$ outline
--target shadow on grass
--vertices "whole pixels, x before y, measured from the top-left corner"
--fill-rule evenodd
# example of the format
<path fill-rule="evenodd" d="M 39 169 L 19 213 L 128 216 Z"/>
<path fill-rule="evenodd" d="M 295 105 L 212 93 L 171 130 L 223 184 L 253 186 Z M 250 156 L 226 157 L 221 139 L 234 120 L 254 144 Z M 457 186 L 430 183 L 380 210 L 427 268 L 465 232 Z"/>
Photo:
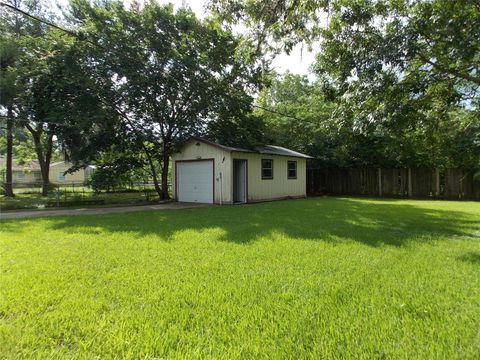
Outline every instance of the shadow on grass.
<path fill-rule="evenodd" d="M 470 252 L 458 258 L 462 261 L 471 263 L 475 264 L 480 265 L 480 253 L 478 252 Z"/>
<path fill-rule="evenodd" d="M 96 216 L 81 216 L 49 219 L 46 226 L 51 229 L 71 233 L 95 234 L 103 231 L 128 233 L 133 239 L 147 235 L 155 235 L 167 241 L 178 232 L 187 230 L 202 231 L 214 228 L 221 229 L 223 234 L 219 240 L 244 244 L 254 241 L 260 237 L 279 233 L 297 239 L 334 242 L 355 241 L 374 247 L 386 244 L 394 246 L 403 246 L 412 241 L 426 241 L 447 238 L 478 238 L 479 222 L 474 220 L 472 214 L 454 210 L 428 209 L 412 204 L 400 203 L 394 200 L 378 201 L 371 203 L 363 199 L 347 198 L 314 198 L 303 200 L 294 200 L 236 206 L 215 206 L 197 209 L 157 211 Z M 17 227 L 19 223 L 7 222 L 1 226 Z"/>

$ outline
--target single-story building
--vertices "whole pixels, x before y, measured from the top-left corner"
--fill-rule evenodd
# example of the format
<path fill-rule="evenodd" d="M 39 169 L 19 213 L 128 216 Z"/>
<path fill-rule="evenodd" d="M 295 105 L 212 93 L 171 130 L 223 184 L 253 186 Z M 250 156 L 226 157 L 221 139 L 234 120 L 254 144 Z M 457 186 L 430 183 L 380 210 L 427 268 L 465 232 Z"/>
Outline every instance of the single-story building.
<path fill-rule="evenodd" d="M 70 162 L 58 161 L 60 162 L 54 162 L 50 164 L 49 181 L 53 184 L 62 185 L 60 184 L 82 183 L 89 179 L 94 170 L 94 166 L 88 166 L 84 169 L 80 169 L 70 174 L 64 174 L 72 165 Z M 40 184 L 42 180 L 41 172 L 39 163 L 35 160 L 24 164 L 18 164 L 14 159 L 12 169 L 12 182 L 14 185 L 29 184 Z M 5 178 L 6 168 L 6 160 L 4 157 L 0 157 L 0 170 L 3 181 Z"/>
<path fill-rule="evenodd" d="M 14 185 L 18 184 L 31 183 L 38 183 L 42 181 L 40 170 L 38 162 L 34 161 L 19 165 L 14 159 L 12 167 L 12 181 Z M 0 157 L 0 170 L 2 173 L 2 180 L 5 181 L 6 171 L 6 160 L 4 157 Z"/>
<path fill-rule="evenodd" d="M 81 168 L 71 173 L 65 173 L 73 164 L 69 162 L 60 161 L 56 162 L 50 164 L 49 178 L 50 182 L 54 184 L 71 183 L 82 183 L 89 179 L 93 173 L 94 167 L 88 165 L 85 169 Z"/>
<path fill-rule="evenodd" d="M 221 145 L 201 138 L 192 138 L 183 144 L 179 152 L 172 156 L 173 193 L 176 200 L 182 202 L 212 203 L 219 204 L 245 203 L 278 199 L 306 197 L 306 160 L 311 157 L 279 146 L 264 146 L 251 149 L 245 149 Z"/>

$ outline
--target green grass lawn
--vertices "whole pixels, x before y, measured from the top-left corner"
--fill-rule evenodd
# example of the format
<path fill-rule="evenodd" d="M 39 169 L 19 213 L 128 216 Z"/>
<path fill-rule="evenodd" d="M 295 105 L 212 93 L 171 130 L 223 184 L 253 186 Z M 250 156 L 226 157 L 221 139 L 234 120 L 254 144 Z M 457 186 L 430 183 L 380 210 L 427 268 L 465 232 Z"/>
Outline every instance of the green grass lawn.
<path fill-rule="evenodd" d="M 1 221 L 0 232 L 0 358 L 132 358 L 203 358 L 246 359 L 251 358 L 380 359 L 478 359 L 480 355 L 480 203 L 468 202 L 385 200 L 345 198 L 316 198 L 249 205 L 108 215 Z"/>

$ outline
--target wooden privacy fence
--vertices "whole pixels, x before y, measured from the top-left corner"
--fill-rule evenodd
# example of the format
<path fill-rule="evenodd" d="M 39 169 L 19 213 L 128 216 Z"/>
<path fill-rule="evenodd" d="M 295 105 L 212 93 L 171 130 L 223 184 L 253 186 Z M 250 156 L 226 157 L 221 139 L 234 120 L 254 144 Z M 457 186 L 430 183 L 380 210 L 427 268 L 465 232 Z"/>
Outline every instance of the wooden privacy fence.
<path fill-rule="evenodd" d="M 480 200 L 480 180 L 475 180 L 473 171 L 459 169 L 397 168 L 393 169 L 357 168 L 321 168 L 319 169 L 307 169 L 307 194 L 312 195 L 319 195 L 324 194 L 378 196 L 393 197 L 416 197 L 420 198 L 431 197 L 450 199 L 469 199 Z"/>

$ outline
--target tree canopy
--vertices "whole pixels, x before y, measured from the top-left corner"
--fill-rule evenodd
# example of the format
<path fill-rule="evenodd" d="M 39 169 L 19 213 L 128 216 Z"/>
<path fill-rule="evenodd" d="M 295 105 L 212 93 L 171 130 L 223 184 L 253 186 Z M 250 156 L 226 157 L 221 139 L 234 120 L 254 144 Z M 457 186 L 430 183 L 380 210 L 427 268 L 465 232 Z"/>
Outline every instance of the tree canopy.
<path fill-rule="evenodd" d="M 120 2 L 111 2 L 96 6 L 82 0 L 72 2 L 72 15 L 70 21 L 75 24 L 82 24 L 79 29 L 83 39 L 90 39 L 90 44 L 78 39 L 85 48 L 84 54 L 79 54 L 83 69 L 93 81 L 98 99 L 115 113 L 120 123 L 116 129 L 124 133 L 114 136 L 121 143 L 114 146 L 134 148 L 143 155 L 161 198 L 168 198 L 168 184 L 169 158 L 183 140 L 193 135 L 204 135 L 209 128 L 225 126 L 225 122 L 241 128 L 245 122 L 235 120 L 243 119 L 250 110 L 253 92 L 259 87 L 261 73 L 257 67 L 236 57 L 235 50 L 239 40 L 215 21 L 208 19 L 201 21 L 189 10 L 181 9 L 175 12 L 171 5 L 161 6 L 152 2 L 141 8 L 127 8 Z M 158 183 L 157 170 L 161 173 L 161 187 Z M 76 159 L 76 153 L 72 151 L 72 157 Z"/>
<path fill-rule="evenodd" d="M 454 2 L 446 0 L 421 1 L 393 0 L 350 1 L 344 0 L 301 2 L 285 0 L 240 1 L 220 0 L 211 2 L 212 7 L 222 21 L 236 24 L 240 23 L 250 29 L 248 45 L 258 41 L 266 43 L 251 48 L 266 51 L 288 50 L 296 43 L 316 44 L 318 53 L 314 69 L 317 79 L 314 83 L 302 85 L 307 89 L 310 85 L 316 91 L 308 90 L 308 102 L 329 104 L 332 110 L 328 122 L 330 130 L 321 140 L 334 146 L 333 153 L 322 147 L 310 154 L 320 158 L 327 152 L 328 163 L 366 165 L 411 166 L 447 166 L 478 167 L 480 162 L 479 134 L 480 10 L 476 1 L 464 1 Z M 302 111 L 293 107 L 285 108 L 287 101 L 274 106 L 304 121 Z M 290 138 L 284 130 L 277 140 L 286 144 L 301 135 L 292 129 Z M 274 86 L 289 86 L 291 79 L 286 77 Z M 289 101 L 300 104 L 297 94 L 292 94 Z M 281 117 L 273 116 L 279 125 L 285 120 Z M 321 128 L 324 121 L 318 119 L 315 127 Z M 314 143 L 315 136 L 311 133 L 310 142 Z M 332 154 L 343 155 L 341 161 Z M 319 99 L 315 92 L 321 92 L 323 96 Z M 309 142 L 303 138 L 303 147 Z"/>

